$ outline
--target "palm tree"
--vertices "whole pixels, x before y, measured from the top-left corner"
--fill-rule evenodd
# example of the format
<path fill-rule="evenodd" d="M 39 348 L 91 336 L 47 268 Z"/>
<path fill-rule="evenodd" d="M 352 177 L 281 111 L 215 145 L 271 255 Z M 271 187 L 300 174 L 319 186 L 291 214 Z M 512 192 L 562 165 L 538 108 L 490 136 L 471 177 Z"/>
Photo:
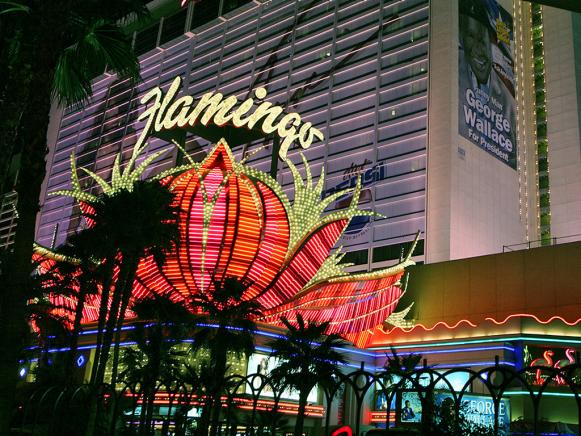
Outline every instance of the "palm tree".
<path fill-rule="evenodd" d="M 257 301 L 242 299 L 248 286 L 244 283 L 235 278 L 227 278 L 222 282 L 214 283 L 215 291 L 211 294 L 197 295 L 193 303 L 203 314 L 199 319 L 193 336 L 195 349 L 206 348 L 210 356 L 209 368 L 213 376 L 213 382 L 207 387 L 208 397 L 201 427 L 206 427 L 211 412 L 211 425 L 210 434 L 215 435 L 218 429 L 221 407 L 221 398 L 225 385 L 225 378 L 228 368 L 228 353 L 233 353 L 236 357 L 249 356 L 254 350 L 254 339 L 253 335 L 256 325 L 253 319 L 261 314 L 261 306 Z"/>
<path fill-rule="evenodd" d="M 138 78 L 139 66 L 129 38 L 119 27 L 119 20 L 133 13 L 142 16 L 146 13 L 146 0 L 58 0 L 50 1 L 34 0 L 27 3 L 23 13 L 1 14 L 0 89 L 0 146 L 2 150 L 0 164 L 2 193 L 7 189 L 4 177 L 8 163 L 17 155 L 21 157 L 18 181 L 15 187 L 18 197 L 17 207 L 18 219 L 13 249 L 7 268 L 10 273 L 2 275 L 0 295 L 0 330 L 12 340 L 0 343 L 0 434 L 8 434 L 17 375 L 18 357 L 26 331 L 24 290 L 30 286 L 31 266 L 36 217 L 42 183 L 45 175 L 46 138 L 51 104 L 55 95 L 62 103 L 70 104 L 90 96 L 92 78 L 102 73 L 106 67 L 123 75 Z"/>
<path fill-rule="evenodd" d="M 60 315 L 54 311 L 54 307 L 46 298 L 41 299 L 36 299 L 35 303 L 28 305 L 27 310 L 30 321 L 35 326 L 35 341 L 38 345 L 39 354 L 35 371 L 35 381 L 37 385 L 55 386 L 64 384 L 68 379 L 69 375 L 66 368 L 67 361 L 65 356 L 60 353 L 51 353 L 49 349 L 62 347 L 68 344 L 70 336 L 67 326 L 68 319 L 64 316 Z"/>
<path fill-rule="evenodd" d="M 109 195 L 104 195 L 96 202 L 92 204 L 93 212 L 86 215 L 95 223 L 90 230 L 101 237 L 106 247 L 115 247 L 109 254 L 109 262 L 114 258 L 110 255 L 114 253 L 118 270 L 117 277 L 111 285 L 110 292 L 104 285 L 101 304 L 104 314 L 111 297 L 98 359 L 96 375 L 93 381 L 99 383 L 103 381 L 110 350 L 114 335 L 118 345 L 120 337 L 120 330 L 125 318 L 125 314 L 131 298 L 136 272 L 140 261 L 151 256 L 159 266 L 164 263 L 167 252 L 174 248 L 179 236 L 179 231 L 176 218 L 178 210 L 173 205 L 173 193 L 157 181 L 136 181 L 131 190 L 121 189 Z M 116 379 L 119 348 L 116 344 L 112 372 L 112 383 Z"/>
<path fill-rule="evenodd" d="M 150 434 L 155 395 L 161 382 L 168 383 L 179 373 L 185 354 L 178 346 L 187 335 L 191 321 L 192 315 L 182 304 L 176 303 L 167 296 L 153 295 L 152 297 L 139 300 L 132 305 L 132 311 L 136 314 L 139 321 L 129 337 L 136 342 L 136 346 L 124 349 L 121 355 L 121 361 L 124 367 L 120 374 L 121 380 L 131 385 L 139 384 L 142 391 L 141 434 Z"/>
<path fill-rule="evenodd" d="M 57 250 L 54 263 L 50 269 L 40 276 L 42 280 L 45 292 L 55 295 L 59 294 L 74 298 L 76 302 L 71 326 L 69 350 L 66 362 L 66 374 L 72 375 L 73 364 L 75 360 L 78 346 L 78 342 L 85 305 L 89 296 L 98 294 L 102 283 L 102 275 L 104 271 L 104 264 L 95 258 L 96 247 L 101 241 L 93 239 L 94 234 L 85 230 L 70 237 L 65 245 Z"/>
<path fill-rule="evenodd" d="M 384 365 L 385 372 L 383 373 L 383 377 L 387 386 L 389 386 L 395 383 L 400 379 L 413 373 L 420 363 L 423 355 L 412 353 L 402 356 L 398 355 L 396 348 L 392 346 L 391 349 L 391 354 L 386 354 L 386 361 Z M 408 388 L 412 387 L 412 383 L 408 380 L 405 380 L 402 387 Z"/>
<path fill-rule="evenodd" d="M 67 381 L 66 356 L 60 353 L 51 354 L 50 349 L 65 347 L 70 343 L 69 319 L 70 308 L 53 303 L 48 296 L 69 296 L 73 292 L 70 288 L 56 284 L 60 278 L 53 269 L 45 272 L 33 275 L 32 287 L 26 291 L 29 303 L 26 307 L 26 319 L 33 328 L 27 336 L 27 342 L 36 345 L 27 349 L 33 353 L 29 358 L 32 362 L 33 357 L 37 357 L 36 373 L 35 380 L 37 385 L 57 385 Z M 38 349 L 38 354 L 34 351 Z"/>
<path fill-rule="evenodd" d="M 285 318 L 280 318 L 288 330 L 284 337 L 275 339 L 268 344 L 272 349 L 271 356 L 280 359 L 280 364 L 271 371 L 270 375 L 281 389 L 288 388 L 298 391 L 299 395 L 299 407 L 294 434 L 299 436 L 303 434 L 304 420 L 308 395 L 317 383 L 324 383 L 332 378 L 333 374 L 337 372 L 340 364 L 345 362 L 343 355 L 335 349 L 346 345 L 345 341 L 338 334 L 326 334 L 330 324 L 329 322 L 318 323 L 305 321 L 302 316 L 298 313 L 295 325 Z"/>

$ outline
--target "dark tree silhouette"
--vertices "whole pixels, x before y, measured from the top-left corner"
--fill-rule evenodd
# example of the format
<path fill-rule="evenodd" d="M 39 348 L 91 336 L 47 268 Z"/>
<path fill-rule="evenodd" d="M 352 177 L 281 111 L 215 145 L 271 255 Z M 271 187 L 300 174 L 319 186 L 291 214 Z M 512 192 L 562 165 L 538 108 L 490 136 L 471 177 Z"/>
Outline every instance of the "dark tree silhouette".
<path fill-rule="evenodd" d="M 330 322 L 318 323 L 305 321 L 299 313 L 295 323 L 291 323 L 286 317 L 281 319 L 287 329 L 285 336 L 272 341 L 268 345 L 273 349 L 271 356 L 281 360 L 280 364 L 271 371 L 271 376 L 279 386 L 293 389 L 299 392 L 299 408 L 294 433 L 299 436 L 303 434 L 304 421 L 308 395 L 317 383 L 323 383 L 331 378 L 333 374 L 337 372 L 340 364 L 345 362 L 344 356 L 336 349 L 346 345 L 342 337 L 336 334 L 326 334 L 329 327 Z"/>

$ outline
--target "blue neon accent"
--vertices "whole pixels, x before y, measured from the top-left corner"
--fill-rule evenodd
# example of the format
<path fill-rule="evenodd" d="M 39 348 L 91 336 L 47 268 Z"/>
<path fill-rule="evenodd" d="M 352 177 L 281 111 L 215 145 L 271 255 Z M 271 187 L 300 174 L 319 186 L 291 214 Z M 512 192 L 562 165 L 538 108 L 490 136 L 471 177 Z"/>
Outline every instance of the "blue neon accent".
<path fill-rule="evenodd" d="M 86 362 L 86 358 L 82 355 L 80 355 L 76 360 L 76 364 L 79 368 L 83 366 Z"/>
<path fill-rule="evenodd" d="M 543 392 L 542 396 L 566 397 L 575 397 L 575 393 L 561 392 Z M 521 391 L 523 390 L 519 391 L 506 391 L 505 390 L 504 395 L 514 396 L 519 395 L 524 395 L 528 396 L 531 394 L 527 391 Z M 534 389 L 532 393 L 535 393 Z"/>
<path fill-rule="evenodd" d="M 487 351 L 494 350 L 505 350 L 513 352 L 515 351 L 515 347 L 513 347 L 502 345 L 497 346 L 476 347 L 456 349 L 442 350 L 428 350 L 420 352 L 422 355 L 439 354 L 453 353 L 464 352 Z M 406 356 L 411 355 L 417 353 L 411 352 L 406 352 L 400 353 L 397 346 L 393 346 L 396 350 L 398 356 Z"/>
<path fill-rule="evenodd" d="M 581 344 L 581 340 L 577 340 L 572 338 L 562 339 L 544 337 L 510 336 L 501 336 L 496 338 L 484 339 L 464 340 L 460 341 L 440 342 L 403 345 L 393 345 L 398 349 L 413 349 L 418 348 L 439 347 L 459 345 L 463 345 L 485 343 L 495 343 L 511 341 L 526 341 L 552 343 Z M 383 346 L 379 347 L 372 347 L 368 350 L 381 351 L 389 351 L 388 346 Z"/>
<path fill-rule="evenodd" d="M 437 368 L 450 368 L 480 366 L 492 366 L 497 365 L 495 361 L 478 361 L 474 362 L 468 362 L 449 364 L 438 364 Z M 504 365 L 509 366 L 516 367 L 516 363 L 505 361 L 499 361 L 499 365 Z"/>
<path fill-rule="evenodd" d="M 338 347 L 333 347 L 334 349 L 351 354 L 359 355 L 369 357 L 376 358 L 378 353 L 366 351 L 360 350 L 346 349 Z M 278 339 L 285 338 L 285 336 L 281 334 L 258 330 L 251 331 L 253 334 Z M 210 327 L 217 328 L 219 324 L 203 323 L 198 323 L 197 326 L 206 327 Z M 79 333 L 82 335 L 96 334 L 98 330 L 88 330 Z M 131 330 L 136 328 L 135 326 L 123 326 L 120 331 Z M 238 327 L 232 327 L 228 326 L 227 329 L 239 331 L 243 331 L 245 329 Z M 28 349 L 33 349 L 38 347 L 31 347 Z M 152 324 L 147 324 L 146 326 L 154 325 Z"/>
<path fill-rule="evenodd" d="M 360 364 L 344 363 L 339 363 L 338 366 L 345 367 L 360 369 Z M 267 347 L 257 346 L 255 348 L 257 351 L 270 354 L 272 351 L 272 349 Z M 379 372 L 383 370 L 385 368 L 381 367 L 375 367 L 366 365 L 365 368 L 366 369 L 371 372 Z"/>

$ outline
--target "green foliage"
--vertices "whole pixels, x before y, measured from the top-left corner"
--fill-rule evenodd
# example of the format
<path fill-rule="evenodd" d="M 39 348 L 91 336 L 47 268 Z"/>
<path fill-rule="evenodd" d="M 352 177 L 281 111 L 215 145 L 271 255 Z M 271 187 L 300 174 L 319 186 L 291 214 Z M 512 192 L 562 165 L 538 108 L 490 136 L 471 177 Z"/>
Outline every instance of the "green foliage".
<path fill-rule="evenodd" d="M 332 381 L 332 377 L 338 370 L 339 364 L 344 363 L 346 358 L 336 349 L 347 345 L 339 334 L 326 334 L 331 322 L 317 323 L 304 320 L 302 316 L 297 314 L 296 324 L 283 317 L 281 320 L 287 329 L 286 337 L 273 340 L 268 345 L 273 349 L 271 356 L 280 359 L 280 364 L 271 371 L 270 375 L 278 389 L 289 388 L 299 392 L 299 409 L 295 429 L 295 434 L 302 434 L 306 402 L 309 393 L 317 383 L 323 385 Z"/>
<path fill-rule="evenodd" d="M 77 63 L 59 61 L 61 56 L 68 47 L 78 44 L 91 48 L 77 52 L 103 61 L 124 61 L 122 65 L 111 64 L 110 68 L 123 72 L 136 72 L 136 62 L 126 38 L 113 44 L 112 40 L 121 35 L 112 31 L 120 18 L 130 13 L 144 15 L 146 0 L 89 0 L 81 2 L 53 0 L 31 2 L 13 1 L 19 5 L 24 4 L 30 8 L 28 13 L 3 13 L 0 31 L 0 112 L 2 116 L 0 123 L 0 140 L 3 150 L 0 160 L 0 171 L 5 175 L 13 156 L 21 152 L 22 158 L 18 172 L 19 178 L 15 188 L 19 199 L 17 204 L 18 222 L 13 251 L 17 254 L 10 262 L 11 273 L 2 277 L 1 307 L 10 307 L 11 311 L 0 316 L 0 330 L 13 339 L 0 347 L 0 372 L 4 375 L 0 384 L 0 433 L 7 435 L 16 379 L 15 369 L 17 365 L 25 329 L 24 320 L 26 302 L 25 291 L 30 285 L 30 268 L 38 202 L 45 173 L 45 159 L 47 151 L 46 135 L 52 98 L 51 91 L 55 89 L 62 101 L 69 101 L 90 90 L 80 82 L 80 89 L 72 89 L 73 80 L 64 80 L 65 64 L 70 67 L 70 74 L 79 77 L 79 69 L 91 64 L 93 70 L 105 71 L 106 64 L 97 69 L 96 62 L 76 58 Z M 97 58 L 99 46 L 113 47 Z M 67 92 L 60 93 L 60 83 L 68 85 Z M 82 32 L 79 28 L 81 22 L 90 26 Z M 59 80 L 55 83 L 56 69 L 60 64 Z M 130 49 L 121 55 L 121 47 Z M 2 190 L 8 181 L 1 180 Z M 84 35 L 92 35 L 88 40 Z"/>
<path fill-rule="evenodd" d="M 93 210 L 84 215 L 96 223 L 86 231 L 93 232 L 101 238 L 100 248 L 96 246 L 94 250 L 105 250 L 99 256 L 116 250 L 126 256 L 130 255 L 134 256 L 145 257 L 152 255 L 158 263 L 162 264 L 168 251 L 172 249 L 179 236 L 177 221 L 178 209 L 172 205 L 174 195 L 167 188 L 156 181 L 138 181 L 133 184 L 133 190 L 122 189 L 100 197 L 97 201 L 91 204 Z"/>
<path fill-rule="evenodd" d="M 216 434 L 221 408 L 221 396 L 227 387 L 225 378 L 228 370 L 228 357 L 230 353 L 238 357 L 250 355 L 254 350 L 254 330 L 257 328 L 253 319 L 261 315 L 261 306 L 256 300 L 244 300 L 242 297 L 249 286 L 235 278 L 228 277 L 221 282 L 214 282 L 214 293 L 196 295 L 192 301 L 192 306 L 196 308 L 200 314 L 197 320 L 193 336 L 193 351 L 198 352 L 202 349 L 208 350 L 210 358 L 204 367 L 205 377 L 205 387 L 208 394 L 208 399 L 205 404 L 200 427 L 207 429 L 211 421 L 210 434 Z"/>
<path fill-rule="evenodd" d="M 285 385 L 306 395 L 317 383 L 331 376 L 338 369 L 338 365 L 345 362 L 343 355 L 335 349 L 346 345 L 340 334 L 326 334 L 330 323 L 326 322 L 320 324 L 313 322 L 305 321 L 299 313 L 295 324 L 284 318 L 280 319 L 288 330 L 284 337 L 273 340 L 268 345 L 273 349 L 271 356 L 281 360 L 281 364 L 272 370 L 271 377 L 281 385 Z"/>
<path fill-rule="evenodd" d="M 192 315 L 182 304 L 174 302 L 167 296 L 154 295 L 149 298 L 145 298 L 137 301 L 133 304 L 132 309 L 139 321 L 130 335 L 130 339 L 134 340 L 137 345 L 124 348 L 121 354 L 121 363 L 123 368 L 120 374 L 120 379 L 129 386 L 138 387 L 139 392 L 143 395 L 142 414 L 141 424 L 143 433 L 149 433 L 152 422 L 155 394 L 160 389 L 170 391 L 175 383 L 179 380 L 186 353 L 179 348 L 180 341 L 186 337 L 188 332 L 188 324 L 191 320 Z"/>
<path fill-rule="evenodd" d="M 391 354 L 386 355 L 387 359 L 384 365 L 385 372 L 384 375 L 384 379 L 387 386 L 397 382 L 396 378 L 400 378 L 410 374 L 419 366 L 422 359 L 422 355 L 413 353 L 403 356 L 398 355 L 396 349 L 392 345 L 391 350 Z M 412 387 L 411 382 L 405 380 L 404 384 L 398 387 Z"/>
<path fill-rule="evenodd" d="M 50 349 L 69 345 L 70 337 L 69 325 L 67 316 L 70 311 L 68 307 L 59 306 L 52 303 L 48 295 L 59 296 L 67 296 L 74 292 L 74 288 L 60 284 L 60 276 L 56 271 L 52 270 L 41 274 L 35 274 L 32 278 L 31 286 L 27 293 L 28 301 L 25 314 L 26 320 L 34 327 L 26 341 L 35 347 L 30 349 L 25 352 L 26 357 L 31 360 L 37 357 L 37 363 L 33 369 L 36 384 L 40 386 L 53 386 L 59 384 L 63 384 L 67 381 L 66 360 L 63 353 L 50 353 Z"/>
<path fill-rule="evenodd" d="M 102 19 L 97 19 L 89 21 L 79 16 L 70 18 L 71 30 L 76 35 L 75 42 L 64 50 L 59 58 L 54 77 L 53 88 L 53 94 L 61 103 L 66 105 L 86 101 L 92 93 L 91 83 L 92 79 L 103 73 L 106 67 L 117 72 L 121 77 L 134 78 L 139 77 L 139 64 L 131 46 L 131 40 L 118 25 Z"/>
<path fill-rule="evenodd" d="M 429 434 L 433 436 L 494 436 L 494 429 L 488 426 L 475 423 L 469 420 L 467 416 L 469 412 L 468 402 L 463 402 L 459 407 L 458 413 L 456 413 L 452 398 L 447 398 L 440 404 L 433 405 L 433 424 Z"/>
<path fill-rule="evenodd" d="M 22 12 L 29 13 L 31 9 L 27 6 L 23 4 L 17 2 L 5 1 L 0 1 L 0 15 L 17 12 Z"/>
<path fill-rule="evenodd" d="M 195 296 L 192 304 L 199 309 L 202 314 L 198 320 L 198 326 L 194 333 L 194 346 L 197 350 L 201 347 L 208 349 L 212 360 L 224 350 L 232 352 L 239 357 L 243 355 L 247 356 L 254 351 L 254 340 L 253 335 L 256 325 L 253 319 L 261 314 L 261 306 L 254 300 L 243 300 L 242 297 L 247 288 L 245 284 L 235 278 L 227 278 L 222 282 L 215 282 L 215 291 L 211 294 L 200 294 Z"/>

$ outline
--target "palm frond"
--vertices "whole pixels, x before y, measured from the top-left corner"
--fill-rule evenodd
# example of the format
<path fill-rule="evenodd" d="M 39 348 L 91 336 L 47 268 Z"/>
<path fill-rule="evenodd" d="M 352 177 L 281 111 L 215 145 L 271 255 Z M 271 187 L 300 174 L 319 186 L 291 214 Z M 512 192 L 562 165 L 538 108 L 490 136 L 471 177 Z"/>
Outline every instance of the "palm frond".
<path fill-rule="evenodd" d="M 75 42 L 63 51 L 58 61 L 53 81 L 53 94 L 61 103 L 66 105 L 86 102 L 92 93 L 91 82 L 93 78 L 102 73 L 108 68 L 122 76 L 136 81 L 139 77 L 139 64 L 131 46 L 131 42 L 129 38 L 117 24 L 100 19 L 96 20 L 88 20 L 75 15 L 72 20 L 75 38 Z"/>
<path fill-rule="evenodd" d="M 0 15 L 7 14 L 7 13 L 20 12 L 29 13 L 31 9 L 27 6 L 23 4 L 15 2 L 9 1 L 0 1 Z"/>
<path fill-rule="evenodd" d="M 377 213 L 358 209 L 359 196 L 361 189 L 361 181 L 359 177 L 355 187 L 339 191 L 323 198 L 325 173 L 323 169 L 317 183 L 314 187 L 311 169 L 304 155 L 300 153 L 305 169 L 305 180 L 297 168 L 290 160 L 286 162 L 291 172 L 294 183 L 295 194 L 293 203 L 289 210 L 289 219 L 291 231 L 289 246 L 287 257 L 293 254 L 307 236 L 311 234 L 323 224 L 342 219 L 349 221 L 356 216 L 382 216 Z M 349 206 L 342 210 L 338 210 L 325 215 L 324 212 L 332 202 L 341 197 L 352 193 L 352 199 Z"/>

